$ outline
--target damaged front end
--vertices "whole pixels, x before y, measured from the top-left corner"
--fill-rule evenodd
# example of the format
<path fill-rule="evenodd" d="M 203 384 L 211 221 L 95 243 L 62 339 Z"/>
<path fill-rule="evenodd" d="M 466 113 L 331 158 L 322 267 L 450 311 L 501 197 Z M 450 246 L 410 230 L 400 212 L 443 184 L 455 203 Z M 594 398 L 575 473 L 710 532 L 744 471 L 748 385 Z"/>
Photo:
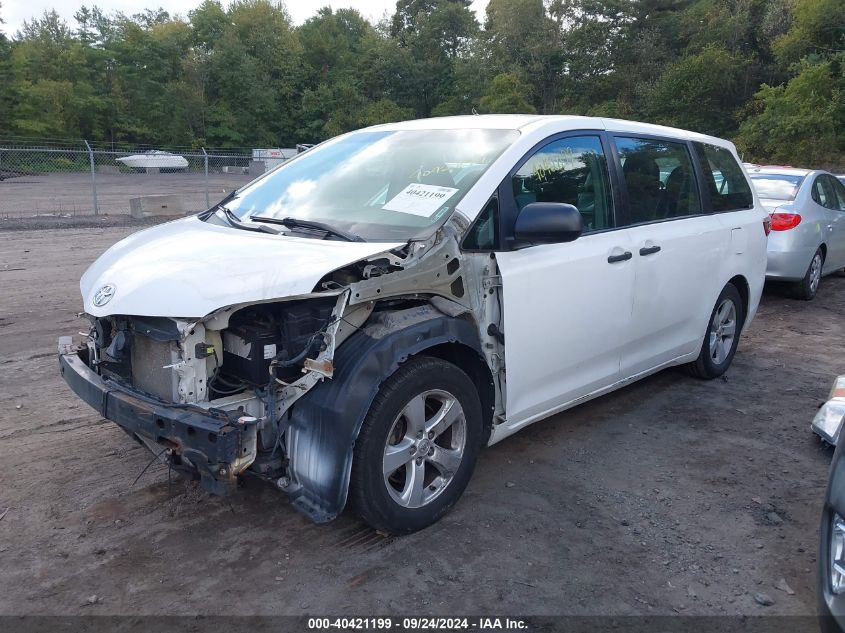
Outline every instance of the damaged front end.
<path fill-rule="evenodd" d="M 76 394 L 183 475 L 198 479 L 212 494 L 230 493 L 242 473 L 260 477 L 289 494 L 295 506 L 318 522 L 337 516 L 345 502 L 355 438 L 380 383 L 410 356 L 428 348 L 465 350 L 475 364 L 465 371 L 476 374 L 490 421 L 502 411 L 503 345 L 497 334 L 500 318 L 495 260 L 487 254 L 462 254 L 457 244 L 467 222 L 457 213 L 428 240 L 410 243 L 328 272 L 307 294 L 227 306 L 198 319 L 124 315 L 90 316 L 90 333 L 80 346 L 63 336 L 59 345 L 61 375 Z"/>
<path fill-rule="evenodd" d="M 332 360 L 340 317 L 348 301 L 349 291 L 279 302 L 270 302 L 222 310 L 198 321 L 153 317 L 113 316 L 91 318 L 90 333 L 83 346 L 76 347 L 64 336 L 59 343 L 61 373 L 74 392 L 138 441 L 168 461 L 175 470 L 199 477 L 206 488 L 216 494 L 226 494 L 239 474 L 255 464 L 260 449 L 270 450 L 258 472 L 272 475 L 283 469 L 277 421 L 282 412 L 319 380 L 332 374 Z"/>

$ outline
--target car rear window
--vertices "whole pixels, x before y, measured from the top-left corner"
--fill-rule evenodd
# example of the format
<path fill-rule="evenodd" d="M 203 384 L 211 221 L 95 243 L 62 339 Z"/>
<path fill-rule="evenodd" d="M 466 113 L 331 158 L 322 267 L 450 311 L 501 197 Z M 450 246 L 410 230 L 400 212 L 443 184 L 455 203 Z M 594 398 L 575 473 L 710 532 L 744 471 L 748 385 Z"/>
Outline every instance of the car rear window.
<path fill-rule="evenodd" d="M 750 187 L 743 171 L 730 150 L 713 145 L 697 142 L 693 143 L 704 173 L 705 185 L 709 191 L 713 210 L 718 212 L 745 209 L 753 208 L 753 197 Z"/>
<path fill-rule="evenodd" d="M 790 201 L 794 200 L 805 177 L 780 174 L 752 174 L 750 177 L 759 197 L 761 198 L 786 201 Z"/>

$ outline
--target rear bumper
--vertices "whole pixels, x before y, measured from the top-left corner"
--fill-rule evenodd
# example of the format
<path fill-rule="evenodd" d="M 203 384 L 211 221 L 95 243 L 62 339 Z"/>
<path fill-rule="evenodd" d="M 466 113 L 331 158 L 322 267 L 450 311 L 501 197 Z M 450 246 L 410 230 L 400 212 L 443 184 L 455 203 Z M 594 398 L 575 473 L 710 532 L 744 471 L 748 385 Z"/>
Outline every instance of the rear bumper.
<path fill-rule="evenodd" d="M 802 250 L 793 252 L 777 252 L 769 251 L 768 256 L 766 276 L 768 279 L 788 281 L 798 281 L 804 278 L 815 250 L 806 252 Z"/>
<path fill-rule="evenodd" d="M 769 244 L 767 255 L 767 266 L 766 275 L 767 279 L 787 281 L 798 281 L 804 278 L 813 256 L 819 246 L 805 247 L 800 246 L 792 242 L 776 243 L 772 240 Z"/>
<path fill-rule="evenodd" d="M 236 482 L 236 476 L 251 464 L 256 454 L 256 425 L 251 421 L 219 411 L 208 411 L 196 406 L 168 404 L 130 390 L 112 380 L 104 379 L 90 368 L 78 353 L 61 353 L 59 357 L 60 373 L 73 392 L 100 413 L 105 418 L 115 423 L 132 437 L 149 446 L 161 446 L 162 453 L 169 448 L 168 458 L 177 470 L 192 472 L 199 476 L 204 487 L 214 494 L 227 494 Z"/>

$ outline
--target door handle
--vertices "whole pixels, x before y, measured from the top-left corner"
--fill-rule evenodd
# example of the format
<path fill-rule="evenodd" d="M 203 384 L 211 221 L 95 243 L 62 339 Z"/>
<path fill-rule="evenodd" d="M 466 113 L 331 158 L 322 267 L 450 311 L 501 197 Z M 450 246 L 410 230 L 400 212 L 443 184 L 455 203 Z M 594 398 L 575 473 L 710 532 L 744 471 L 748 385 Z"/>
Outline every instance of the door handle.
<path fill-rule="evenodd" d="M 653 246 L 640 248 L 639 253 L 641 256 L 645 256 L 653 254 L 659 252 L 662 248 L 659 246 L 655 245 Z"/>
<path fill-rule="evenodd" d="M 607 259 L 608 263 L 615 263 L 630 260 L 632 257 L 632 253 L 628 251 L 624 252 L 625 253 L 614 255 L 610 255 Z"/>

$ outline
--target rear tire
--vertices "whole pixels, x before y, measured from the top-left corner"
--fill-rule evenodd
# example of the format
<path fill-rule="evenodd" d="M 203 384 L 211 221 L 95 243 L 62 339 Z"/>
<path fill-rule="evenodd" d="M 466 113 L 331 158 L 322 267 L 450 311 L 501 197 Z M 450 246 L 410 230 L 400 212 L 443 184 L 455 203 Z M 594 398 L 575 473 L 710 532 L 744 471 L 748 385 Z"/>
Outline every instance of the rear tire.
<path fill-rule="evenodd" d="M 723 375 L 730 366 L 737 348 L 742 325 L 745 318 L 745 311 L 741 296 L 737 288 L 730 283 L 725 286 L 716 302 L 708 322 L 708 326 L 698 358 L 688 366 L 690 373 L 697 378 L 706 379 L 712 379 Z"/>
<path fill-rule="evenodd" d="M 437 358 L 421 356 L 409 360 L 384 382 L 375 398 L 355 443 L 349 494 L 351 509 L 376 530 L 390 534 L 408 534 L 424 528 L 439 520 L 459 499 L 470 479 L 482 441 L 482 410 L 476 387 L 467 374 L 453 364 Z"/>
<path fill-rule="evenodd" d="M 797 298 L 807 301 L 811 300 L 816 296 L 820 282 L 824 260 L 824 255 L 820 247 L 815 253 L 802 280 L 796 283 L 794 288 Z"/>

